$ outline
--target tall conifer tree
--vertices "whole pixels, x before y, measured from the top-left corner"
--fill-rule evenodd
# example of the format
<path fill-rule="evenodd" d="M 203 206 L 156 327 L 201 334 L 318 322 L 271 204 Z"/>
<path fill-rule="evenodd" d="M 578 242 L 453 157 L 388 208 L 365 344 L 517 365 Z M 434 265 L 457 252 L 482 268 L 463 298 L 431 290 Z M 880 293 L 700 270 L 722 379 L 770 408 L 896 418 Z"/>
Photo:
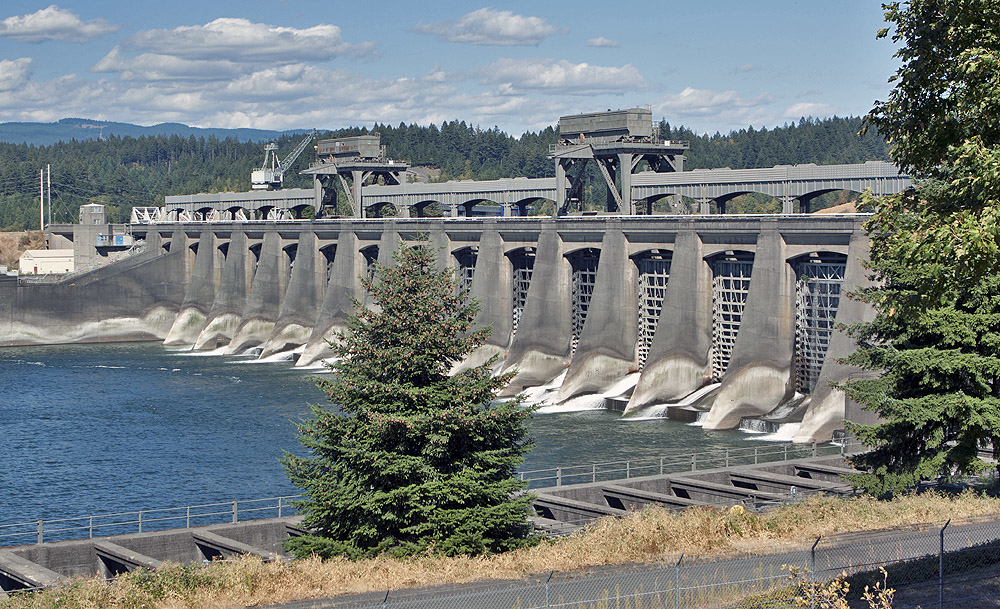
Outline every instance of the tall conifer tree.
<path fill-rule="evenodd" d="M 867 228 L 872 240 L 870 268 L 877 285 L 861 291 L 860 297 L 874 306 L 875 320 L 851 328 L 860 348 L 848 360 L 878 375 L 845 384 L 846 393 L 885 420 L 873 426 L 850 426 L 857 436 L 874 449 L 856 459 L 869 473 L 855 477 L 855 484 L 878 495 L 898 491 L 935 477 L 980 472 L 995 466 L 1000 455 L 1000 271 L 998 264 L 1000 196 L 1000 0 L 913 0 L 884 4 L 886 20 L 894 26 L 893 41 L 902 44 L 896 54 L 903 64 L 890 82 L 896 83 L 886 102 L 877 102 L 866 121 L 887 138 L 894 162 L 920 180 L 918 187 L 880 201 Z M 888 28 L 879 31 L 879 37 L 889 36 Z"/>
<path fill-rule="evenodd" d="M 376 307 L 359 307 L 337 346 L 332 379 L 319 382 L 339 411 L 313 406 L 313 418 L 299 425 L 300 440 L 310 454 L 304 458 L 287 453 L 282 462 L 292 482 L 306 495 L 299 505 L 311 534 L 292 539 L 287 546 L 295 555 L 347 555 L 353 557 L 385 553 L 403 555 L 432 551 L 448 555 L 492 553 L 527 544 L 531 528 L 527 520 L 529 497 L 515 472 L 530 444 L 525 431 L 530 412 L 515 401 L 496 402 L 495 397 L 512 375 L 491 375 L 493 361 L 449 376 L 450 368 L 487 340 L 489 329 L 469 331 L 478 307 L 457 287 L 453 269 L 435 270 L 433 252 L 423 245 L 408 247 L 402 243 L 392 266 L 378 265 L 374 280 L 364 280 Z"/>

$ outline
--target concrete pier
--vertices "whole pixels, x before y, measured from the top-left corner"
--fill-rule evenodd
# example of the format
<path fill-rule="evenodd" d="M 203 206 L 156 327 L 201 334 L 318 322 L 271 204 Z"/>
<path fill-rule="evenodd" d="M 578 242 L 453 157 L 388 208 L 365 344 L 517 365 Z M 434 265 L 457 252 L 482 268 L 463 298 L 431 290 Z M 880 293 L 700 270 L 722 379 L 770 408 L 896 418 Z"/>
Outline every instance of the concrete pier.
<path fill-rule="evenodd" d="M 294 264 L 286 292 L 282 300 L 275 326 L 271 335 L 264 347 L 260 357 L 264 357 L 303 345 L 308 342 L 322 302 L 326 280 L 326 260 L 319 248 L 315 233 L 311 231 L 305 231 L 299 236 Z"/>
<path fill-rule="evenodd" d="M 791 267 L 786 261 L 784 242 L 777 230 L 768 228 L 761 232 L 756 245 L 752 278 L 740 328 L 727 369 L 721 380 L 722 385 L 703 424 L 706 429 L 722 429 L 735 427 L 743 416 L 762 415 L 792 397 L 794 390 L 791 368 L 794 355 L 794 306 L 795 302 L 794 281 Z"/>
<path fill-rule="evenodd" d="M 647 405 L 673 402 L 691 393 L 711 381 L 709 354 L 712 344 L 711 312 L 712 308 L 711 271 L 705 259 L 703 242 L 695 231 L 687 230 L 677 234 L 673 244 L 670 273 L 660 316 L 643 372 L 627 406 L 626 413 L 632 413 Z"/>
<path fill-rule="evenodd" d="M 219 287 L 207 321 L 192 347 L 196 350 L 211 350 L 229 345 L 238 330 L 246 304 L 246 299 L 253 275 L 254 265 L 245 232 L 233 229 L 228 247 Z"/>
<path fill-rule="evenodd" d="M 164 346 L 190 346 L 195 343 L 206 324 L 214 302 L 222 263 L 225 259 L 219 249 L 219 245 L 214 231 L 205 229 L 202 233 L 197 243 L 194 265 L 181 308 L 164 342 Z"/>
<path fill-rule="evenodd" d="M 348 317 L 354 310 L 354 302 L 364 299 L 365 292 L 361 283 L 361 277 L 366 273 L 366 260 L 359 247 L 358 234 L 346 227 L 337 234 L 336 251 L 324 297 L 314 325 L 305 349 L 297 362 L 298 365 L 309 365 L 320 359 L 333 355 L 328 344 L 335 339 L 337 333 L 345 330 Z"/>
<path fill-rule="evenodd" d="M 534 270 L 524 309 L 507 358 L 506 367 L 517 371 L 505 394 L 516 394 L 526 387 L 543 384 L 561 374 L 570 362 L 572 334 L 571 322 L 570 279 L 570 266 L 565 257 L 564 243 L 553 226 L 544 226 L 538 238 Z"/>
<path fill-rule="evenodd" d="M 239 327 L 228 348 L 226 353 L 235 354 L 241 353 L 250 348 L 262 346 L 272 334 L 287 284 L 289 262 L 283 249 L 280 235 L 275 229 L 265 232 L 257 263 L 257 267 Z"/>
<path fill-rule="evenodd" d="M 578 346 L 567 371 L 567 375 L 559 391 L 558 400 L 563 401 L 582 394 L 599 393 L 618 382 L 623 377 L 638 370 L 636 356 L 637 316 L 636 267 L 629 258 L 628 244 L 620 226 L 609 225 L 601 245 L 600 257 L 594 290 L 589 306 L 589 311 L 581 333 Z"/>

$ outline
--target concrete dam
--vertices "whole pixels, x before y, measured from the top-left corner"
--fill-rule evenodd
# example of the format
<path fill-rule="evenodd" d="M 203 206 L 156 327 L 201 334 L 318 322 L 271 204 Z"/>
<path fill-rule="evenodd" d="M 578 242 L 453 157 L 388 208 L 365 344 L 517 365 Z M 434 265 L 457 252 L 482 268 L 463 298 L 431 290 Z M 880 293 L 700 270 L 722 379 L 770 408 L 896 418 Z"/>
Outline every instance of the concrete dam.
<path fill-rule="evenodd" d="M 625 416 L 660 416 L 699 421 L 708 429 L 732 428 L 751 420 L 760 424 L 800 422 L 795 442 L 829 441 L 854 414 L 842 393 L 829 385 L 853 372 L 836 361 L 853 350 L 853 343 L 833 326 L 869 318 L 869 309 L 844 295 L 867 280 L 861 261 L 868 253 L 862 215 L 680 216 L 610 216 L 580 217 L 417 218 L 168 223 L 131 226 L 135 239 L 145 239 L 145 250 L 98 269 L 53 282 L 0 278 L 0 345 L 161 339 L 166 346 L 229 353 L 289 354 L 302 367 L 331 355 L 327 341 L 343 328 L 356 300 L 367 300 L 360 280 L 378 261 L 387 265 L 401 242 L 413 243 L 423 235 L 482 305 L 477 323 L 493 327 L 489 342 L 460 366 L 476 365 L 497 354 L 500 369 L 517 369 L 509 394 L 530 390 L 555 405 L 590 399 L 623 411 Z M 58 240 L 60 227 L 53 227 L 51 239 Z"/>

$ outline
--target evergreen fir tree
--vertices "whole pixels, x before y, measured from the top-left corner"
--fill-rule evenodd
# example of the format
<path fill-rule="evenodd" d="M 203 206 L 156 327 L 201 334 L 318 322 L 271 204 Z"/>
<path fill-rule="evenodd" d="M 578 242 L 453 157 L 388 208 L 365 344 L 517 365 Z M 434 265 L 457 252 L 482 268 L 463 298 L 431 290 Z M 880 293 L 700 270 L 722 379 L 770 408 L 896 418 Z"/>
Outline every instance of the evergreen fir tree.
<path fill-rule="evenodd" d="M 375 279 L 364 281 L 377 308 L 360 306 L 337 346 L 332 379 L 319 382 L 339 411 L 313 406 L 313 417 L 299 425 L 300 440 L 310 453 L 304 458 L 287 453 L 282 462 L 292 482 L 306 495 L 298 506 L 311 533 L 291 540 L 287 545 L 294 554 L 365 556 L 383 553 L 407 555 L 429 551 L 450 555 L 498 552 L 526 545 L 531 529 L 527 520 L 530 497 L 515 474 L 530 443 L 525 433 L 530 410 L 521 407 L 517 400 L 496 403 L 496 394 L 509 382 L 511 374 L 492 376 L 492 362 L 449 376 L 452 366 L 485 342 L 490 329 L 469 330 L 478 308 L 457 287 L 453 269 L 435 270 L 433 252 L 423 245 L 408 247 L 402 243 L 392 266 L 378 266 Z"/>
<path fill-rule="evenodd" d="M 851 328 L 860 348 L 847 360 L 879 375 L 875 378 L 851 381 L 844 386 L 848 395 L 885 420 L 877 426 L 848 426 L 872 450 L 855 460 L 870 472 L 855 477 L 855 484 L 878 495 L 898 491 L 935 477 L 980 472 L 997 465 L 1000 454 L 1000 268 L 996 265 L 1000 235 L 996 221 L 1000 208 L 1000 36 L 1000 0 L 913 0 L 885 4 L 886 20 L 895 25 L 893 40 L 902 45 L 896 54 L 903 64 L 891 81 L 897 83 L 886 102 L 878 102 L 866 120 L 890 141 L 892 159 L 904 170 L 921 180 L 918 187 L 880 201 L 867 228 L 872 239 L 870 270 L 878 285 L 860 292 L 860 298 L 871 303 L 877 314 L 873 321 Z"/>

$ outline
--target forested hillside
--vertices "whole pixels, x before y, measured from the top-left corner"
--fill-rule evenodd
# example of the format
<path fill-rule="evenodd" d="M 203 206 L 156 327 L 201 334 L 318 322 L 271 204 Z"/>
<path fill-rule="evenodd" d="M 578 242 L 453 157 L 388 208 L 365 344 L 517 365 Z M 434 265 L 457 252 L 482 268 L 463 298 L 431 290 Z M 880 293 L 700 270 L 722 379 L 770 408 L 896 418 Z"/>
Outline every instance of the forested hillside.
<path fill-rule="evenodd" d="M 51 164 L 53 221 L 74 222 L 79 205 L 92 202 L 107 204 L 111 221 L 126 221 L 133 206 L 161 205 L 166 194 L 249 190 L 250 170 L 264 161 L 263 145 L 233 139 L 182 137 L 174 135 L 132 138 L 113 136 L 103 140 L 75 141 L 44 146 L 0 144 L 0 231 L 24 230 L 38 227 L 39 170 Z M 379 132 L 391 158 L 441 169 L 441 179 L 490 179 L 502 177 L 542 177 L 555 175 L 553 163 L 546 155 L 558 136 L 554 127 L 515 138 L 496 129 L 482 129 L 457 120 L 436 126 L 381 125 L 323 133 L 321 138 Z M 700 136 L 684 128 L 660 122 L 660 138 L 690 141 L 686 169 L 718 167 L 748 168 L 801 163 L 851 163 L 888 158 L 885 142 L 873 132 L 859 138 L 861 118 L 837 118 L 806 121 L 770 130 L 750 128 L 725 135 Z M 300 156 L 291 172 L 286 174 L 286 187 L 311 187 L 311 179 L 297 174 L 313 159 L 308 151 Z M 294 147 L 300 136 L 288 136 L 278 139 L 282 157 Z"/>

